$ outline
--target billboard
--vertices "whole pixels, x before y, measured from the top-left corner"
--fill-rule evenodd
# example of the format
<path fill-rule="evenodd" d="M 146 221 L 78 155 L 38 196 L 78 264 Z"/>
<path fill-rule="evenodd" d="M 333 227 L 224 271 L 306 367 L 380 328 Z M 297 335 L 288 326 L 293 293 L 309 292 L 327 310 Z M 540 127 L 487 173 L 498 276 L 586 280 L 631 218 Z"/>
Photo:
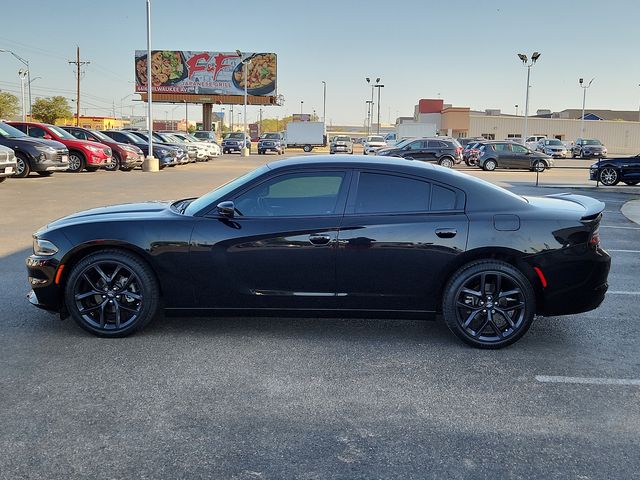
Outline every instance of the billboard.
<path fill-rule="evenodd" d="M 152 83 L 152 92 L 160 94 L 225 95 L 244 95 L 245 87 L 244 69 L 240 58 L 236 53 L 192 51 L 155 50 L 151 53 Z M 277 57 L 275 53 L 253 53 L 245 52 L 242 57 L 249 61 L 247 65 L 247 94 L 254 96 L 277 96 Z M 136 92 L 147 92 L 147 51 L 135 50 L 135 70 Z"/>

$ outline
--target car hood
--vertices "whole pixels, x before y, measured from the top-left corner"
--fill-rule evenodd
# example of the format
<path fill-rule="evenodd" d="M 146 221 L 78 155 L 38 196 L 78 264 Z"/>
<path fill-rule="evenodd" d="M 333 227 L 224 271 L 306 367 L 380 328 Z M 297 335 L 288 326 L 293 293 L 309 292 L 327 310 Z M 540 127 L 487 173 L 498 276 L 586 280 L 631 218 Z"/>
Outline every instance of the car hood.
<path fill-rule="evenodd" d="M 132 220 L 142 220 L 157 217 L 168 211 L 172 202 L 170 201 L 158 201 L 154 202 L 134 203 L 102 207 L 87 210 L 72 214 L 54 221 L 48 224 L 44 229 L 55 229 L 68 226 L 88 223 L 109 221 Z"/>
<path fill-rule="evenodd" d="M 32 137 L 17 137 L 15 138 L 8 138 L 6 143 L 13 142 L 25 142 L 28 144 L 35 146 L 47 146 L 57 149 L 55 150 L 68 148 L 62 143 L 54 140 L 41 139 Z"/>

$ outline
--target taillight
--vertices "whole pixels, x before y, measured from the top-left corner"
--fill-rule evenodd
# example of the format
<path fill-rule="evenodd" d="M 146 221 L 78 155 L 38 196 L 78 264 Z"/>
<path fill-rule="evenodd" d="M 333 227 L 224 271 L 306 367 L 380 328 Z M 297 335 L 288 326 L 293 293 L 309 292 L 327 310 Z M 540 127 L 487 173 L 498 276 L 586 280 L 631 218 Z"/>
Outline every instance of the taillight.
<path fill-rule="evenodd" d="M 596 249 L 600 246 L 599 226 L 592 233 L 591 235 L 588 243 L 591 248 Z"/>

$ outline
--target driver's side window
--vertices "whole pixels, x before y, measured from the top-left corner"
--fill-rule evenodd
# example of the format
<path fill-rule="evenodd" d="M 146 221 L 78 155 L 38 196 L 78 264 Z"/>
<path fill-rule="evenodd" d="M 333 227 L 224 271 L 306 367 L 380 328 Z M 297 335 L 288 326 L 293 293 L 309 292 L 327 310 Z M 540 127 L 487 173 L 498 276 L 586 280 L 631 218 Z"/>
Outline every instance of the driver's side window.
<path fill-rule="evenodd" d="M 313 173 L 297 173 L 279 176 L 263 183 L 236 197 L 234 202 L 237 213 L 242 216 L 258 217 L 271 216 L 319 216 L 336 214 L 339 196 L 345 182 L 345 172 L 315 172 Z"/>
<path fill-rule="evenodd" d="M 418 150 L 421 148 L 422 142 L 420 141 L 416 141 L 407 145 L 406 148 L 408 150 Z"/>

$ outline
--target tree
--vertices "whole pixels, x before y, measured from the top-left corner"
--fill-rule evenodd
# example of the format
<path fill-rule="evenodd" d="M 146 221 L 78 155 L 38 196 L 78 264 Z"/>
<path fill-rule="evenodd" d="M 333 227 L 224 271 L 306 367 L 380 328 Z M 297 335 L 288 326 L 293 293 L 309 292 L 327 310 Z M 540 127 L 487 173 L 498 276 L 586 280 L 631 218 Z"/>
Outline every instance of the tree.
<path fill-rule="evenodd" d="M 18 113 L 19 109 L 18 98 L 14 95 L 10 93 L 6 92 L 0 92 L 0 119 L 7 119 L 14 116 Z"/>
<path fill-rule="evenodd" d="M 33 118 L 40 121 L 53 124 L 58 119 L 63 119 L 72 118 L 73 114 L 70 109 L 67 99 L 61 96 L 53 96 L 55 97 L 42 98 L 35 101 L 32 106 Z"/>

